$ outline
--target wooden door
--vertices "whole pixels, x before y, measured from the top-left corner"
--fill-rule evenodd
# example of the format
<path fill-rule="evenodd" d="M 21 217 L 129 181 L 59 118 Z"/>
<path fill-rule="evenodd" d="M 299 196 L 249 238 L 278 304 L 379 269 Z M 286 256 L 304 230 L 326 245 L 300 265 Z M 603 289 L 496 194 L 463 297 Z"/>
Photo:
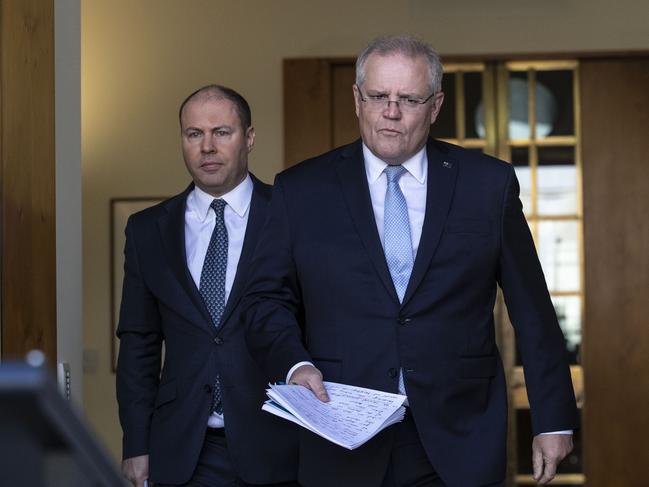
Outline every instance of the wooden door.
<path fill-rule="evenodd" d="M 635 486 L 648 485 L 646 469 L 649 464 L 649 289 L 649 56 L 641 58 L 586 60 L 581 63 L 581 93 L 584 206 L 585 269 L 585 318 L 586 322 L 584 364 L 587 403 L 584 411 L 585 463 L 589 487 Z"/>

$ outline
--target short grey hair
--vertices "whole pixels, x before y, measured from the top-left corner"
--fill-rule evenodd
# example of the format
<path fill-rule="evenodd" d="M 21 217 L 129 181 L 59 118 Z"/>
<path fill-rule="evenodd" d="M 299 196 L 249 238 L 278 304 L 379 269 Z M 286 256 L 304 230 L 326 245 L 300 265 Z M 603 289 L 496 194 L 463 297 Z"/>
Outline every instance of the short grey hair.
<path fill-rule="evenodd" d="M 416 38 L 409 36 L 383 36 L 375 39 L 361 52 L 356 61 L 356 85 L 361 87 L 365 79 L 365 64 L 370 55 L 375 54 L 382 56 L 394 54 L 399 54 L 412 59 L 422 57 L 426 60 L 429 66 L 431 83 L 430 87 L 433 93 L 441 92 L 441 86 L 443 70 L 440 58 L 437 52 L 428 44 Z"/>

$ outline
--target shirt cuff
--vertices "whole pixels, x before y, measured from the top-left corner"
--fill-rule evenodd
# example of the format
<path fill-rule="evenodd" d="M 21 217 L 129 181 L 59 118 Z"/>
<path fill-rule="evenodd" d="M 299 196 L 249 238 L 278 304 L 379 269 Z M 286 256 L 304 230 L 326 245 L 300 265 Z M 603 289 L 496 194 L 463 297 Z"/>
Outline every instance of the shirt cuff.
<path fill-rule="evenodd" d="M 549 432 L 539 433 L 539 435 L 547 435 L 554 434 L 567 435 L 571 435 L 573 434 L 573 430 L 560 430 L 562 431 L 557 431 Z"/>
<path fill-rule="evenodd" d="M 315 367 L 312 362 L 306 361 L 301 361 L 303 362 L 299 362 L 292 367 L 287 374 L 286 379 L 286 383 L 289 384 L 289 380 L 297 368 L 298 368 L 304 365 L 310 365 Z"/>

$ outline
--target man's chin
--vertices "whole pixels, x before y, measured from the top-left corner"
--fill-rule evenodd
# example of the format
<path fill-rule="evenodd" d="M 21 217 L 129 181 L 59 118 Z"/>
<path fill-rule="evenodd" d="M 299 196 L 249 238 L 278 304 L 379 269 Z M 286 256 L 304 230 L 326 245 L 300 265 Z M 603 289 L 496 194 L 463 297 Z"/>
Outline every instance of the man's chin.
<path fill-rule="evenodd" d="M 395 148 L 387 148 L 379 147 L 379 150 L 375 151 L 375 155 L 384 162 L 392 164 L 399 164 L 405 161 L 407 158 L 402 150 L 399 150 Z"/>
<path fill-rule="evenodd" d="M 209 194 L 216 197 L 220 196 L 226 192 L 225 183 L 222 178 L 217 179 L 215 178 L 208 179 L 202 179 L 199 181 L 195 181 L 195 183 L 200 189 Z"/>

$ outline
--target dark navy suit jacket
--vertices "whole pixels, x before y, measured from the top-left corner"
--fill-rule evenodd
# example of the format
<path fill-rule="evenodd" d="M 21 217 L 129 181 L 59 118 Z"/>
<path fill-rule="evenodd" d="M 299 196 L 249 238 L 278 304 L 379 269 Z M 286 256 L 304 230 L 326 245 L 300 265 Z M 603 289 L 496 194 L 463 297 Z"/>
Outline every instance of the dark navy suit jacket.
<path fill-rule="evenodd" d="M 535 433 L 577 428 L 577 415 L 564 343 L 518 196 L 519 188 L 512 166 L 496 159 L 431 139 L 427 144 L 428 166 L 426 211 L 420 243 L 403 303 L 399 303 L 386 263 L 371 204 L 360 140 L 290 168 L 276 177 L 270 216 L 263 233 L 265 245 L 258 247 L 243 309 L 252 354 L 274 380 L 283 379 L 292 365 L 303 360 L 313 361 L 327 379 L 397 393 L 399 368 L 403 370 L 411 410 L 421 441 L 432 464 L 448 486 L 468 487 L 503 481 L 505 474 L 507 407 L 505 376 L 495 340 L 493 310 L 498 284 L 502 287 L 524 365 Z M 359 449 L 350 453 L 302 429 L 300 433 L 300 482 L 308 486 L 380 486 L 389 460 L 393 429 L 388 429 Z"/>
<path fill-rule="evenodd" d="M 244 243 L 234 283 L 224 312 L 222 325 L 216 330 L 186 265 L 184 219 L 187 197 L 193 185 L 179 195 L 134 215 L 128 221 L 126 232 L 124 287 L 118 330 L 120 349 L 117 371 L 117 391 L 120 419 L 124 433 L 123 458 L 150 454 L 150 478 L 155 482 L 176 484 L 188 481 L 197 463 L 205 435 L 215 377 L 219 372 L 223 389 L 223 404 L 229 453 L 241 477 L 248 483 L 271 483 L 296 479 L 297 433 L 292 425 L 261 411 L 267 381 L 248 353 L 239 316 L 242 291 L 249 274 L 252 254 L 267 214 L 272 188 L 253 177 L 254 187 Z M 161 372 L 161 346 L 164 341 L 164 365 Z"/>

